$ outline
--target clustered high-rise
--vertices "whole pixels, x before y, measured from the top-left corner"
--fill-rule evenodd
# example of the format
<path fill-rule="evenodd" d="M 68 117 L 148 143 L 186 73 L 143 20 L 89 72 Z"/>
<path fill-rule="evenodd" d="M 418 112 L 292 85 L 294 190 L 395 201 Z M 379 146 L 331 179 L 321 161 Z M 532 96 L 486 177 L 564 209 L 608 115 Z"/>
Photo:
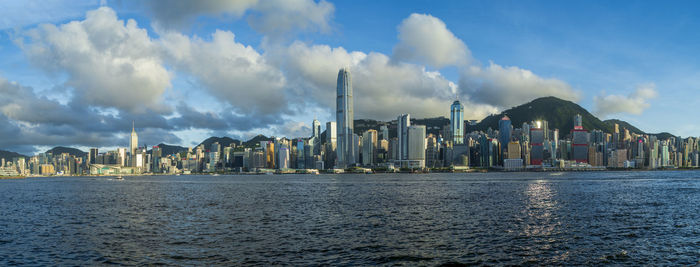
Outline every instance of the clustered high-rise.
<path fill-rule="evenodd" d="M 322 133 L 322 123 L 314 118 L 310 136 L 294 139 L 261 137 L 258 141 L 202 144 L 182 151 L 167 151 L 157 145 L 149 149 L 138 146 L 138 138 L 134 122 L 129 137 L 129 147 L 103 152 L 94 147 L 85 155 L 43 153 L 29 158 L 2 159 L 0 163 L 0 175 L 112 174 L 161 173 L 202 173 L 228 171 L 269 172 L 273 171 L 292 172 L 317 169 L 345 169 L 351 167 L 363 167 L 386 170 L 401 169 L 416 170 L 435 169 L 462 170 L 470 168 L 494 168 L 508 170 L 517 170 L 537 168 L 579 169 L 628 168 L 700 168 L 700 138 L 662 137 L 656 135 L 638 134 L 615 124 L 610 133 L 597 129 L 585 129 L 583 116 L 577 114 L 571 118 L 572 129 L 556 129 L 552 129 L 546 120 L 536 119 L 515 124 L 510 116 L 502 116 L 498 121 L 497 128 L 484 131 L 468 130 L 474 121 L 465 124 L 465 107 L 457 99 L 449 107 L 450 119 L 437 119 L 442 125 L 427 127 L 419 124 L 420 120 L 412 119 L 410 114 L 399 114 L 394 122 L 376 122 L 371 128 L 364 124 L 355 125 L 354 115 L 352 77 L 349 69 L 341 68 L 337 75 L 336 121 L 327 122 Z M 364 129 L 360 137 L 355 132 L 355 126 Z"/>

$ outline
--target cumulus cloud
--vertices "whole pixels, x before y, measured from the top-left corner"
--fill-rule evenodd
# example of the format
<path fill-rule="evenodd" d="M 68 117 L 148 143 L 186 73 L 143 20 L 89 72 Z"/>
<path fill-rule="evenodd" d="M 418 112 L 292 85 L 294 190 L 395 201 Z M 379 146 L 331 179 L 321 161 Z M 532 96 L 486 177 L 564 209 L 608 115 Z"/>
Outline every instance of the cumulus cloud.
<path fill-rule="evenodd" d="M 399 42 L 394 49 L 394 59 L 420 62 L 438 68 L 452 65 L 463 66 L 470 62 L 471 57 L 471 53 L 463 41 L 458 38 L 448 29 L 443 21 L 430 15 L 413 13 L 398 26 L 398 36 Z"/>
<path fill-rule="evenodd" d="M 220 0 L 177 1 L 159 0 L 145 1 L 145 2 L 152 14 L 157 25 L 165 28 L 182 27 L 186 23 L 190 22 L 198 16 L 203 15 L 213 14 L 220 15 L 218 14 L 228 15 L 236 17 L 240 17 L 249 9 L 257 4 L 258 0 L 238 0 L 234 1 Z"/>
<path fill-rule="evenodd" d="M 269 35 L 277 35 L 287 33 L 296 29 L 326 32 L 330 30 L 329 22 L 334 11 L 334 6 L 330 3 L 323 0 L 316 2 L 312 0 L 241 0 L 235 1 L 219 0 L 180 1 L 158 0 L 146 2 L 158 27 L 169 29 L 181 27 L 202 15 L 229 16 L 237 19 L 248 13 L 247 21 L 252 28 L 259 32 Z"/>
<path fill-rule="evenodd" d="M 614 114 L 619 114 L 624 113 L 636 115 L 642 114 L 643 111 L 650 107 L 649 99 L 650 100 L 658 96 L 654 83 L 638 86 L 635 91 L 626 96 L 622 95 L 607 95 L 603 94 L 594 97 L 595 113 L 597 115 L 603 117 Z"/>
<path fill-rule="evenodd" d="M 233 32 L 220 30 L 204 37 L 186 35 L 167 28 L 157 28 L 158 37 L 151 37 L 132 20 L 120 21 L 112 10 L 107 7 L 88 12 L 86 20 L 70 22 L 59 26 L 43 25 L 24 34 L 25 40 L 18 40 L 28 58 L 38 66 L 67 80 L 63 86 L 71 89 L 69 102 L 63 104 L 40 95 L 31 89 L 0 79 L 0 122 L 7 122 L 8 127 L 0 132 L 18 140 L 13 144 L 26 145 L 33 139 L 42 139 L 35 145 L 124 145 L 123 134 L 130 130 L 131 121 L 135 120 L 145 143 L 182 142 L 172 131 L 192 131 L 224 133 L 269 133 L 291 137 L 308 136 L 310 129 L 305 123 L 297 122 L 295 116 L 320 109 L 332 114 L 335 109 L 337 72 L 340 68 L 349 67 L 353 79 L 355 118 L 392 120 L 404 112 L 418 118 L 448 115 L 450 103 L 457 98 L 464 104 L 466 119 L 480 119 L 505 107 L 520 104 L 538 97 L 552 95 L 576 101 L 579 94 L 563 81 L 539 77 L 528 70 L 491 64 L 483 67 L 474 62 L 466 45 L 448 30 L 443 21 L 429 15 L 413 14 L 398 26 L 400 40 L 391 55 L 374 52 L 348 51 L 344 48 L 296 41 L 289 43 L 263 41 L 261 50 L 237 41 Z M 267 34 L 277 34 L 295 29 L 326 29 L 333 6 L 323 1 L 264 1 L 175 3 L 173 9 L 155 17 L 161 23 L 175 23 L 178 17 L 193 18 L 202 14 L 225 13 L 239 17 L 246 16 L 252 27 Z M 205 104 L 177 98 L 162 100 L 175 74 L 194 78 L 193 93 L 207 93 L 224 104 L 221 110 L 210 111 Z M 425 65 L 436 68 L 456 66 L 460 73 L 459 85 L 448 79 L 438 70 L 427 69 Z"/>
<path fill-rule="evenodd" d="M 356 118 L 368 118 L 384 120 L 393 119 L 400 114 L 408 112 L 417 117 L 443 116 L 449 111 L 449 106 L 457 96 L 457 86 L 438 72 L 430 71 L 419 65 L 408 63 L 392 63 L 389 57 L 380 53 L 349 52 L 341 47 L 333 48 L 326 45 L 308 45 L 298 41 L 285 49 L 274 49 L 278 52 L 270 53 L 271 61 L 285 69 L 288 75 L 290 88 L 298 96 L 332 111 L 335 107 L 337 71 L 342 67 L 350 67 L 352 77 Z M 493 107 L 486 105 L 470 105 L 466 117 L 480 118 L 494 111 Z"/>
<path fill-rule="evenodd" d="M 169 61 L 177 68 L 195 76 L 211 94 L 231 104 L 234 110 L 243 115 L 267 114 L 278 113 L 286 110 L 287 103 L 284 90 L 285 78 L 281 71 L 267 64 L 266 59 L 253 48 L 236 42 L 234 34 L 230 32 L 217 30 L 212 36 L 211 41 L 206 41 L 195 36 L 191 38 L 182 34 L 171 32 L 163 34 L 161 41 Z"/>
<path fill-rule="evenodd" d="M 27 40 L 18 40 L 28 58 L 36 65 L 51 72 L 65 73 L 69 76 L 64 85 L 75 89 L 75 96 L 85 104 L 103 107 L 112 107 L 140 113 L 150 110 L 165 111 L 166 109 L 161 102 L 161 96 L 170 85 L 170 74 L 162 65 L 158 53 L 158 47 L 150 38 L 145 29 L 139 28 L 135 20 L 120 21 L 112 9 L 104 7 L 88 12 L 84 21 L 74 21 L 58 26 L 45 24 L 31 30 L 26 34 Z"/>
<path fill-rule="evenodd" d="M 580 99 L 580 94 L 565 82 L 554 78 L 542 78 L 528 70 L 513 66 L 505 67 L 491 62 L 488 66 L 484 67 L 474 65 L 462 71 L 460 79 L 460 87 L 463 92 L 471 96 L 474 101 L 504 108 L 507 108 L 525 103 L 539 97 L 552 96 L 576 102 Z"/>

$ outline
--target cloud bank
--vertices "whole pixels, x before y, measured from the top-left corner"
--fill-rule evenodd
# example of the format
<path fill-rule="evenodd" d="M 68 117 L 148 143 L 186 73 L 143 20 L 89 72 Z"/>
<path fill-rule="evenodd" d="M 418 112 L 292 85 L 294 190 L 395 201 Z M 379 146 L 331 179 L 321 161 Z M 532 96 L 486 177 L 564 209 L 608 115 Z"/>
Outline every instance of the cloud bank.
<path fill-rule="evenodd" d="M 655 84 L 651 83 L 652 84 L 639 85 L 635 91 L 626 96 L 622 95 L 605 95 L 604 93 L 594 98 L 594 113 L 599 116 L 604 117 L 615 114 L 627 114 L 638 115 L 642 114 L 644 110 L 648 109 L 650 105 L 649 101 L 658 96 Z"/>
<path fill-rule="evenodd" d="M 173 131 L 207 131 L 241 136 L 260 131 L 291 137 L 308 136 L 309 125 L 294 118 L 308 116 L 309 109 L 331 114 L 335 108 L 336 80 L 338 69 L 349 66 L 353 77 L 356 118 L 391 120 L 404 112 L 416 117 L 446 116 L 451 103 L 457 98 L 464 103 L 466 119 L 480 119 L 501 109 L 526 102 L 535 98 L 550 95 L 577 101 L 580 94 L 564 81 L 541 77 L 528 70 L 513 66 L 502 66 L 492 62 L 484 66 L 474 59 L 466 44 L 451 32 L 443 21 L 428 14 L 411 14 L 397 26 L 398 42 L 390 55 L 371 51 L 349 51 L 344 48 L 296 40 L 291 42 L 277 41 L 274 37 L 298 30 L 329 32 L 334 8 L 329 2 L 304 0 L 284 1 L 251 1 L 146 2 L 152 13 L 155 32 L 150 32 L 133 20 L 123 20 L 108 6 L 87 12 L 85 19 L 59 25 L 45 24 L 29 30 L 16 40 L 29 60 L 49 75 L 66 78 L 60 86 L 68 88 L 69 100 L 64 103 L 46 98 L 33 89 L 0 79 L 0 113 L 9 126 L 3 133 L 17 140 L 0 145 L 29 146 L 34 139 L 36 145 L 67 145 L 96 146 L 123 145 L 132 120 L 142 129 L 145 143 L 154 144 L 164 141 L 178 144 L 183 142 Z M 186 25 L 201 16 L 230 16 L 236 19 L 246 19 L 251 27 L 265 36 L 260 48 L 237 41 L 234 31 L 217 29 L 205 36 L 188 35 L 166 25 Z M 177 95 L 176 89 L 210 96 L 219 108 L 212 111 L 212 103 L 200 103 Z M 172 88 L 177 77 L 192 77 L 191 88 Z M 441 68 L 456 68 L 460 79 L 455 83 L 443 75 Z"/>

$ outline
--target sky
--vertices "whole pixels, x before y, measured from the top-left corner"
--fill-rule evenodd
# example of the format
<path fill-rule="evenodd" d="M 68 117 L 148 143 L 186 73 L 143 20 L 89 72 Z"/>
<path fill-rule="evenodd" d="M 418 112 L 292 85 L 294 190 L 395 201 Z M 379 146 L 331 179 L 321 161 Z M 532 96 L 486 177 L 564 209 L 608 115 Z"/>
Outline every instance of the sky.
<path fill-rule="evenodd" d="M 225 136 L 246 140 L 258 134 L 293 137 L 309 137 L 314 117 L 325 123 L 334 119 L 337 70 L 344 67 L 351 69 L 356 118 L 390 120 L 405 112 L 416 118 L 448 116 L 450 104 L 457 98 L 465 105 L 465 119 L 478 119 L 544 96 L 554 96 L 577 103 L 602 119 L 622 119 L 649 133 L 666 132 L 685 137 L 700 135 L 700 121 L 696 119 L 700 98 L 698 87 L 700 83 L 700 17 L 700 3 L 679 1 L 670 4 L 648 1 L 402 1 L 400 5 L 393 1 L 244 0 L 232 1 L 103 0 L 99 1 L 0 1 L 0 148 L 31 155 L 55 146 L 115 148 L 127 146 L 133 120 L 142 145 L 170 144 L 193 147 L 209 136 Z"/>

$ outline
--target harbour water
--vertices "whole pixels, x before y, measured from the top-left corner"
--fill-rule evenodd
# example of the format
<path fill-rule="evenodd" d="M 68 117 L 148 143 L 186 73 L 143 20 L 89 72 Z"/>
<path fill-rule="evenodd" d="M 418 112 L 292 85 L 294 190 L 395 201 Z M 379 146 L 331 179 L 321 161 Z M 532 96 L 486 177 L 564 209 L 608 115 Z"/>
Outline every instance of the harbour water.
<path fill-rule="evenodd" d="M 654 171 L 645 172 L 507 173 L 328 175 L 174 176 L 128 177 L 123 180 L 100 177 L 31 178 L 16 180 L 0 180 L 0 265 L 91 265 L 112 264 L 135 265 L 412 265 L 472 264 L 499 265 L 521 264 L 548 265 L 697 265 L 700 261 L 700 171 Z"/>

